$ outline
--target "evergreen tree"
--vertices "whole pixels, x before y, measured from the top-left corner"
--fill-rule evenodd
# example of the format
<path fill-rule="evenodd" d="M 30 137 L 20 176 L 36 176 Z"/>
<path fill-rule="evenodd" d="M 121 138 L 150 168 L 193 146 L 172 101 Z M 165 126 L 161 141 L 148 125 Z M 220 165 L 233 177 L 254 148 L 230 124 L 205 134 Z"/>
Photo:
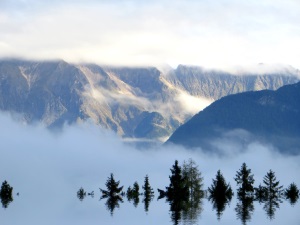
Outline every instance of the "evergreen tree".
<path fill-rule="evenodd" d="M 201 175 L 201 173 L 198 169 L 198 167 L 193 159 L 190 158 L 188 161 L 184 161 L 183 165 L 182 166 L 182 174 L 188 188 L 189 193 L 189 197 L 188 201 L 185 201 L 182 210 L 182 217 L 184 221 L 188 221 L 196 223 L 198 220 L 198 218 L 202 211 L 203 210 L 202 205 L 202 201 L 201 201 L 204 195 L 204 191 L 202 190 L 203 184 L 203 179 Z"/>
<path fill-rule="evenodd" d="M 241 169 L 238 171 L 237 172 L 235 179 L 236 182 L 238 187 L 239 187 L 237 191 L 238 198 L 244 199 L 244 198 L 248 197 L 252 197 L 254 192 L 254 186 L 253 188 L 254 181 L 253 174 L 251 174 L 251 169 L 247 169 L 247 167 L 245 163 L 243 163 Z"/>
<path fill-rule="evenodd" d="M 112 216 L 115 208 L 119 208 L 119 202 L 123 202 L 123 200 L 121 196 L 122 194 L 121 192 L 123 188 L 123 186 L 119 187 L 119 185 L 120 181 L 115 181 L 113 174 L 111 173 L 110 177 L 108 177 L 107 181 L 105 185 L 106 185 L 107 190 L 102 190 L 104 189 L 99 188 L 102 193 L 102 195 L 101 199 L 106 198 L 107 198 L 107 200 L 105 204 L 106 205 L 108 210 L 110 211 L 110 212 Z"/>
<path fill-rule="evenodd" d="M 254 188 L 255 192 L 255 200 L 259 201 L 259 203 L 261 203 L 265 201 L 266 201 L 267 197 L 267 191 L 265 187 L 264 187 L 260 184 L 258 188 Z"/>
<path fill-rule="evenodd" d="M 165 188 L 167 189 L 166 194 L 169 201 L 178 200 L 188 200 L 189 194 L 189 192 L 187 184 L 185 179 L 182 175 L 181 171 L 181 167 L 178 165 L 178 161 L 176 160 L 175 159 L 175 163 L 171 169 L 170 169 L 172 174 L 169 176 L 170 180 L 170 185 L 167 187 Z"/>
<path fill-rule="evenodd" d="M 126 193 L 127 199 L 130 201 L 132 198 L 132 190 L 131 186 L 129 186 Z"/>
<path fill-rule="evenodd" d="M 284 194 L 285 194 L 286 199 L 288 199 L 293 206 L 297 201 L 299 197 L 299 189 L 298 189 L 296 184 L 295 183 L 291 183 L 293 184 L 290 184 L 288 188 L 286 189 Z"/>
<path fill-rule="evenodd" d="M 225 209 L 226 204 L 230 202 L 233 194 L 230 184 L 227 184 L 220 170 L 217 171 L 216 179 L 213 179 L 213 184 L 208 188 L 209 196 L 209 200 L 212 201 L 213 205 L 213 208 L 216 209 L 218 218 L 219 220 L 222 214 L 222 213 Z"/>
<path fill-rule="evenodd" d="M 140 195 L 139 190 L 139 186 L 137 182 L 136 181 L 133 185 L 133 188 L 129 187 L 131 186 L 128 187 L 126 195 L 127 195 L 128 199 L 130 199 L 138 197 Z"/>
<path fill-rule="evenodd" d="M 154 196 L 154 192 L 150 185 L 149 180 L 149 178 L 147 174 L 144 181 L 144 185 L 142 187 L 144 191 L 144 193 L 143 193 L 145 198 L 150 198 L 151 200 Z"/>
<path fill-rule="evenodd" d="M 3 207 L 6 208 L 7 208 L 9 204 L 13 201 L 13 197 L 12 193 L 13 191 L 13 187 L 10 186 L 6 180 L 2 183 L 2 185 L 0 191 L 0 197 L 2 204 Z"/>
<path fill-rule="evenodd" d="M 233 193 L 230 184 L 227 184 L 220 170 L 217 171 L 216 179 L 213 179 L 213 184 L 208 189 L 210 196 L 219 199 L 230 198 L 231 200 Z"/>
<path fill-rule="evenodd" d="M 81 187 L 77 192 L 77 196 L 80 201 L 83 201 L 84 197 L 85 199 L 86 194 L 85 190 Z"/>
<path fill-rule="evenodd" d="M 187 188 L 188 186 L 189 196 L 189 200 L 198 199 L 202 197 L 203 197 L 204 193 L 203 189 L 202 191 L 203 183 L 203 179 L 201 175 L 201 172 L 199 172 L 198 167 L 195 162 L 191 159 L 189 159 L 188 162 L 184 161 L 182 168 L 182 175 L 186 182 Z"/>
<path fill-rule="evenodd" d="M 133 185 L 133 188 L 130 187 L 127 189 L 127 193 L 126 193 L 128 201 L 134 200 L 133 201 L 135 208 L 138 205 L 139 201 L 139 194 L 140 196 L 139 190 L 139 186 L 137 182 L 136 181 Z"/>
<path fill-rule="evenodd" d="M 120 181 L 115 181 L 115 180 L 112 172 L 110 176 L 107 180 L 106 185 L 107 190 L 100 189 L 100 190 L 102 193 L 102 198 L 113 197 L 119 196 L 120 195 L 123 188 L 123 186 L 119 187 L 119 185 Z"/>
<path fill-rule="evenodd" d="M 263 180 L 264 186 L 260 185 L 258 189 L 257 187 L 255 190 L 256 199 L 264 203 L 264 207 L 263 207 L 267 215 L 270 220 L 274 219 L 276 210 L 280 205 L 278 204 L 282 203 L 282 189 L 283 187 L 279 185 L 279 181 L 276 180 L 276 178 L 275 174 L 272 170 L 268 170 L 270 171 L 265 175 Z"/>
<path fill-rule="evenodd" d="M 139 186 L 137 182 L 136 181 L 133 185 L 133 192 L 134 196 L 139 196 L 140 195 L 139 190 Z"/>
<path fill-rule="evenodd" d="M 279 181 L 276 181 L 275 171 L 274 173 L 271 169 L 264 178 L 263 181 L 264 185 L 265 184 L 264 188 L 265 187 L 267 198 L 273 198 L 280 197 L 280 196 L 282 193 L 283 186 L 279 186 Z"/>
<path fill-rule="evenodd" d="M 144 185 L 142 187 L 144 191 L 143 193 L 144 197 L 143 201 L 144 203 L 144 208 L 146 212 L 148 212 L 150 203 L 154 196 L 154 192 L 150 185 L 149 180 L 149 178 L 147 174 L 145 178 Z"/>

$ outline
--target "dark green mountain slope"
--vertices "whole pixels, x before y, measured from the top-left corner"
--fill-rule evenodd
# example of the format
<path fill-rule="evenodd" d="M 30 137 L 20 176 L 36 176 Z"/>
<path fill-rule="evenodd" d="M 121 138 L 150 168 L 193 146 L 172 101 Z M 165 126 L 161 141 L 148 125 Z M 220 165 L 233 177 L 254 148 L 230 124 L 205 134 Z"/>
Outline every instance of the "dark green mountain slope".
<path fill-rule="evenodd" d="M 174 143 L 189 147 L 202 147 L 205 149 L 213 150 L 215 141 L 221 138 L 228 137 L 228 134 L 235 134 L 236 138 L 245 141 L 257 140 L 275 145 L 282 151 L 287 152 L 300 152 L 300 83 L 284 86 L 276 91 L 269 90 L 252 92 L 247 92 L 224 97 L 218 100 L 197 114 L 186 123 L 177 129 L 169 139 L 167 143 Z M 237 132 L 243 130 L 243 132 Z"/>

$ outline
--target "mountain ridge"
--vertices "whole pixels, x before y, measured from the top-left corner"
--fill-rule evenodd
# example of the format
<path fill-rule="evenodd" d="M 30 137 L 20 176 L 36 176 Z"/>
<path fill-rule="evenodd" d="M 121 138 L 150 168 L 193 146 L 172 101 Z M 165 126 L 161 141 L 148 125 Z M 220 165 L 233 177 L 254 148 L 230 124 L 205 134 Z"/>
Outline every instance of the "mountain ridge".
<path fill-rule="evenodd" d="M 95 123 L 105 128 L 113 130 L 123 137 L 130 138 L 138 138 L 163 139 L 169 136 L 177 127 L 185 122 L 195 114 L 215 100 L 228 94 L 250 90 L 265 89 L 276 89 L 284 84 L 293 83 L 299 80 L 299 71 L 295 70 L 290 74 L 271 74 L 244 76 L 238 76 L 223 72 L 205 71 L 199 67 L 180 66 L 176 69 L 166 72 L 154 67 L 118 67 L 102 66 L 95 64 L 72 64 L 62 60 L 48 61 L 32 61 L 17 59 L 0 60 L 0 110 L 19 114 L 22 120 L 28 123 L 40 122 L 49 127 L 60 127 L 67 123 L 75 123 L 90 119 Z"/>
<path fill-rule="evenodd" d="M 210 150 L 214 150 L 214 143 L 218 139 L 222 138 L 232 131 L 242 130 L 247 132 L 247 136 L 239 135 L 243 138 L 250 140 L 248 142 L 255 140 L 272 144 L 283 151 L 290 152 L 300 152 L 299 146 L 300 142 L 300 82 L 284 86 L 275 91 L 271 90 L 253 91 L 235 94 L 224 97 L 216 101 L 193 117 L 186 123 L 177 129 L 172 135 L 167 142 L 181 145 L 192 148 L 199 147 Z M 285 148 L 291 148 L 288 150 L 282 150 Z M 240 138 L 238 133 L 236 138 Z"/>

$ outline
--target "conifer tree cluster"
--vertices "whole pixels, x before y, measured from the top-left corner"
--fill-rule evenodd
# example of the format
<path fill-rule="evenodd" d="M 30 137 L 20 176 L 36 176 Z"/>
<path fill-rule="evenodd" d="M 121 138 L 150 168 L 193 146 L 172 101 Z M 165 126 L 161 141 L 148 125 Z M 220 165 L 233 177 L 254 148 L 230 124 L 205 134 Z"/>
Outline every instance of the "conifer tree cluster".
<path fill-rule="evenodd" d="M 170 170 L 171 174 L 169 177 L 170 181 L 169 185 L 165 187 L 165 190 L 157 189 L 160 195 L 158 199 L 166 197 L 167 202 L 170 204 L 171 217 L 176 225 L 182 217 L 190 221 L 197 221 L 198 214 L 202 211 L 201 204 L 201 200 L 206 196 L 212 203 L 213 209 L 216 210 L 218 219 L 220 219 L 222 214 L 226 207 L 230 202 L 234 193 L 230 184 L 225 179 L 220 169 L 218 171 L 207 191 L 203 190 L 203 177 L 194 160 L 190 159 L 180 166 L 176 159 Z M 236 173 L 234 179 L 238 188 L 236 192 L 238 200 L 235 210 L 238 218 L 245 224 L 250 219 L 254 209 L 253 200 L 263 204 L 263 207 L 270 219 L 273 219 L 276 208 L 278 208 L 282 198 L 284 197 L 289 200 L 291 204 L 295 204 L 299 197 L 299 190 L 294 182 L 287 189 L 283 189 L 283 187 L 277 179 L 274 171 L 269 170 L 263 179 L 263 183 L 256 187 L 254 185 L 255 179 L 251 171 L 244 162 L 241 167 Z M 150 184 L 148 175 L 145 176 L 144 183 L 141 189 L 137 181 L 134 182 L 132 188 L 130 185 L 125 193 L 120 185 L 120 181 L 115 180 L 112 172 L 105 183 L 106 189 L 100 189 L 102 195 L 101 199 L 107 199 L 106 204 L 108 210 L 113 214 L 114 209 L 119 207 L 119 203 L 123 202 L 123 198 L 126 194 L 128 201 L 133 201 L 133 204 L 136 208 L 142 195 L 145 211 L 148 212 L 150 203 L 154 197 L 154 192 Z M 83 200 L 87 193 L 81 187 L 77 193 L 79 200 Z M 7 182 L 1 186 L 7 186 Z"/>
<path fill-rule="evenodd" d="M 132 188 L 129 186 L 127 190 L 127 193 L 126 193 L 128 201 L 134 200 L 133 201 L 134 205 L 136 208 L 139 202 L 139 194 L 140 196 L 139 190 L 139 186 L 137 182 L 136 182 L 133 184 L 133 188 Z"/>
<path fill-rule="evenodd" d="M 123 186 L 119 187 L 120 183 L 120 181 L 115 181 L 114 176 L 111 172 L 111 176 L 107 179 L 106 186 L 106 190 L 100 188 L 102 195 L 101 199 L 107 198 L 106 205 L 108 210 L 113 214 L 114 209 L 119 207 L 119 203 L 124 201 L 122 197 L 125 195 L 125 193 L 121 191 L 123 190 Z M 142 186 L 143 192 L 144 193 L 140 193 L 140 188 L 138 183 L 134 181 L 133 187 L 129 186 L 126 192 L 126 196 L 127 196 L 128 201 L 132 201 L 133 199 L 133 203 L 136 208 L 139 203 L 139 199 L 140 195 L 144 195 L 143 201 L 145 205 L 145 211 L 148 211 L 149 207 L 149 205 L 154 196 L 154 192 L 151 186 L 150 187 L 149 178 L 147 174 L 145 178 L 144 185 Z"/>

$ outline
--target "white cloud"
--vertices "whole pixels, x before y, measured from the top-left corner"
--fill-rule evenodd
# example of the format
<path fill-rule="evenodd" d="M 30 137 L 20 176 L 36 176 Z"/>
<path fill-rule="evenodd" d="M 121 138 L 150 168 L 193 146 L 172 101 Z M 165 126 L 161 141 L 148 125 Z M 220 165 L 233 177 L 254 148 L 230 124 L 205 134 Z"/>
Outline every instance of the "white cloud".
<path fill-rule="evenodd" d="M 182 109 L 186 110 L 186 112 L 191 114 L 192 116 L 205 108 L 212 103 L 212 100 L 210 100 L 203 98 L 193 96 L 185 92 L 181 91 L 175 100 L 176 101 L 177 101 L 182 105 Z"/>
<path fill-rule="evenodd" d="M 32 58 L 61 58 L 71 61 L 90 61 L 109 64 L 156 64 L 165 62 L 202 65 L 208 67 L 224 67 L 234 65 L 263 63 L 279 63 L 290 64 L 299 68 L 300 46 L 298 42 L 300 34 L 298 26 L 300 19 L 300 9 L 299 4 L 296 0 L 284 1 L 248 1 L 224 0 L 216 2 L 212 1 L 153 1 L 149 2 L 139 1 L 37 1 L 18 1 L 13 4 L 9 1 L 2 2 L 1 18 L 11 18 L 10 20 L 0 19 L 1 32 L 0 41 L 9 47 L 0 46 L 1 56 L 24 56 Z"/>

